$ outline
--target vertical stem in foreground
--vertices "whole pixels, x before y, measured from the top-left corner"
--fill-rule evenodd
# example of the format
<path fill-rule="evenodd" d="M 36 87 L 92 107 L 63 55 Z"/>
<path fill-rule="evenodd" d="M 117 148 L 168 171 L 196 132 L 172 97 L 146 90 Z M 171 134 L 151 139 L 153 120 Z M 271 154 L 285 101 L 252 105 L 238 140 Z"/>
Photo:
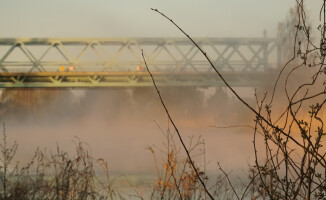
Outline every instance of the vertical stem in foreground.
<path fill-rule="evenodd" d="M 194 164 L 194 163 L 186 146 L 185 145 L 183 140 L 178 129 L 175 124 L 170 115 L 167 108 L 166 107 L 162 98 L 160 92 L 157 87 L 156 83 L 148 67 L 142 49 L 142 56 L 147 70 L 151 78 L 154 85 L 156 91 L 158 95 L 166 113 L 175 130 L 182 145 L 184 149 L 185 150 L 190 163 L 195 172 L 198 179 L 202 185 L 207 195 L 213 200 L 214 200 L 213 196 L 210 193 L 206 187 L 205 183 L 203 181 L 200 176 L 198 171 Z"/>

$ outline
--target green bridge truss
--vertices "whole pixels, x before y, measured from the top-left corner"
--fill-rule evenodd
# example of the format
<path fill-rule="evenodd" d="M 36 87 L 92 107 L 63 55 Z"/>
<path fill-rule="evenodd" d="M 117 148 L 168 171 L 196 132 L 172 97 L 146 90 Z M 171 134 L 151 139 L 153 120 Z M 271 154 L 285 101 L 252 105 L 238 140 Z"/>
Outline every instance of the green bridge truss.
<path fill-rule="evenodd" d="M 70 38 L 1 38 L 0 43 L 0 87 L 4 88 L 17 87 L 121 87 L 152 86 L 151 80 L 145 68 L 141 53 L 143 48 L 147 63 L 153 74 L 158 85 L 165 86 L 215 86 L 222 85 L 222 82 L 199 51 L 187 38 L 84 38 L 78 39 Z M 215 65 L 233 86 L 257 86 L 262 83 L 269 84 L 268 80 L 280 64 L 280 42 L 275 38 L 194 38 L 208 55 Z"/>

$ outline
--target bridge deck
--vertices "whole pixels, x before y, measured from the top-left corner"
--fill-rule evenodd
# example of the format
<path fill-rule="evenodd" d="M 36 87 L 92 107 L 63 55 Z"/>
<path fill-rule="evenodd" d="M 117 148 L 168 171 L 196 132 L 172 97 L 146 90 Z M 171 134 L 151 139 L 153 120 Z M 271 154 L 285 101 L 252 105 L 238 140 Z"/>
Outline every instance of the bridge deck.
<path fill-rule="evenodd" d="M 149 86 L 153 86 L 151 79 L 147 72 L 34 72 L 30 73 L 0 73 L 0 87 L 33 87 L 37 88 L 44 87 L 126 87 Z M 152 72 L 158 86 L 223 86 L 224 84 L 220 79 L 215 72 Z M 270 78 L 273 72 L 265 73 L 267 72 L 230 72 L 228 73 L 223 73 L 224 78 L 233 86 L 252 86 L 269 85 L 268 78 Z"/>

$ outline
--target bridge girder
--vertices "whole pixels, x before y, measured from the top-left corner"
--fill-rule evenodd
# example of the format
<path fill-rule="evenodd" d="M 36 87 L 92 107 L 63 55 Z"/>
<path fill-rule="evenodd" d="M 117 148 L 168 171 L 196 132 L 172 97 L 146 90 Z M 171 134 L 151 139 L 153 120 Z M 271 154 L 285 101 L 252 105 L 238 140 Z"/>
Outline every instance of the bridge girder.
<path fill-rule="evenodd" d="M 30 73 L 1 73 L 0 78 L 0 87 L 6 88 L 15 87 L 24 87 L 28 88 L 33 87 L 37 88 L 48 87 L 132 87 L 153 86 L 152 81 L 147 72 L 59 72 L 55 73 L 51 72 L 34 72 Z M 200 86 L 204 87 L 215 86 L 224 86 L 224 83 L 220 79 L 215 72 L 152 72 L 153 75 L 158 86 Z M 233 86 L 242 86 L 244 87 L 249 86 L 270 85 L 268 81 L 272 73 L 259 72 L 243 73 L 228 72 L 224 73 L 224 78 Z"/>
<path fill-rule="evenodd" d="M 149 75 L 144 70 L 144 65 L 141 55 L 141 49 L 143 49 L 148 64 L 156 78 L 159 85 L 172 86 L 206 86 L 221 85 L 220 81 L 199 51 L 188 39 L 182 38 L 92 38 L 77 39 L 61 38 L 2 38 L 0 42 L 0 87 L 85 87 L 152 86 Z M 270 61 L 277 60 L 278 40 L 274 38 L 194 38 L 210 57 L 217 68 L 223 73 L 233 86 L 255 86 L 274 71 L 277 64 Z"/>

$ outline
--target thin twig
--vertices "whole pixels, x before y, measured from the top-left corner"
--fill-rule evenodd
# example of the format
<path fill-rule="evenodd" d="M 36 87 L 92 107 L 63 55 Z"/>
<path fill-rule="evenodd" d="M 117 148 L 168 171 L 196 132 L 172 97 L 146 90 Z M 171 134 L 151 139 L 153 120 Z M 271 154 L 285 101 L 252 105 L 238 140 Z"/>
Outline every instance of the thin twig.
<path fill-rule="evenodd" d="M 214 199 L 213 197 L 207 189 L 205 184 L 201 178 L 197 169 L 194 164 L 194 163 L 186 146 L 187 145 L 185 145 L 180 133 L 173 120 L 169 113 L 169 112 L 161 96 L 160 92 L 157 87 L 156 83 L 153 76 L 148 67 L 144 56 L 143 49 L 142 52 L 142 56 L 147 70 L 151 78 L 157 93 L 161 102 L 162 106 L 163 106 L 166 113 L 175 130 L 182 145 L 186 153 L 190 163 L 195 172 L 198 179 L 199 180 L 208 196 L 213 200 Z"/>
<path fill-rule="evenodd" d="M 239 195 L 238 197 L 237 193 L 234 188 L 233 185 L 229 179 L 228 175 L 226 173 L 221 167 L 219 163 L 218 164 L 219 168 L 223 173 L 227 179 L 229 183 L 229 184 L 231 187 L 238 200 L 240 200 Z"/>

